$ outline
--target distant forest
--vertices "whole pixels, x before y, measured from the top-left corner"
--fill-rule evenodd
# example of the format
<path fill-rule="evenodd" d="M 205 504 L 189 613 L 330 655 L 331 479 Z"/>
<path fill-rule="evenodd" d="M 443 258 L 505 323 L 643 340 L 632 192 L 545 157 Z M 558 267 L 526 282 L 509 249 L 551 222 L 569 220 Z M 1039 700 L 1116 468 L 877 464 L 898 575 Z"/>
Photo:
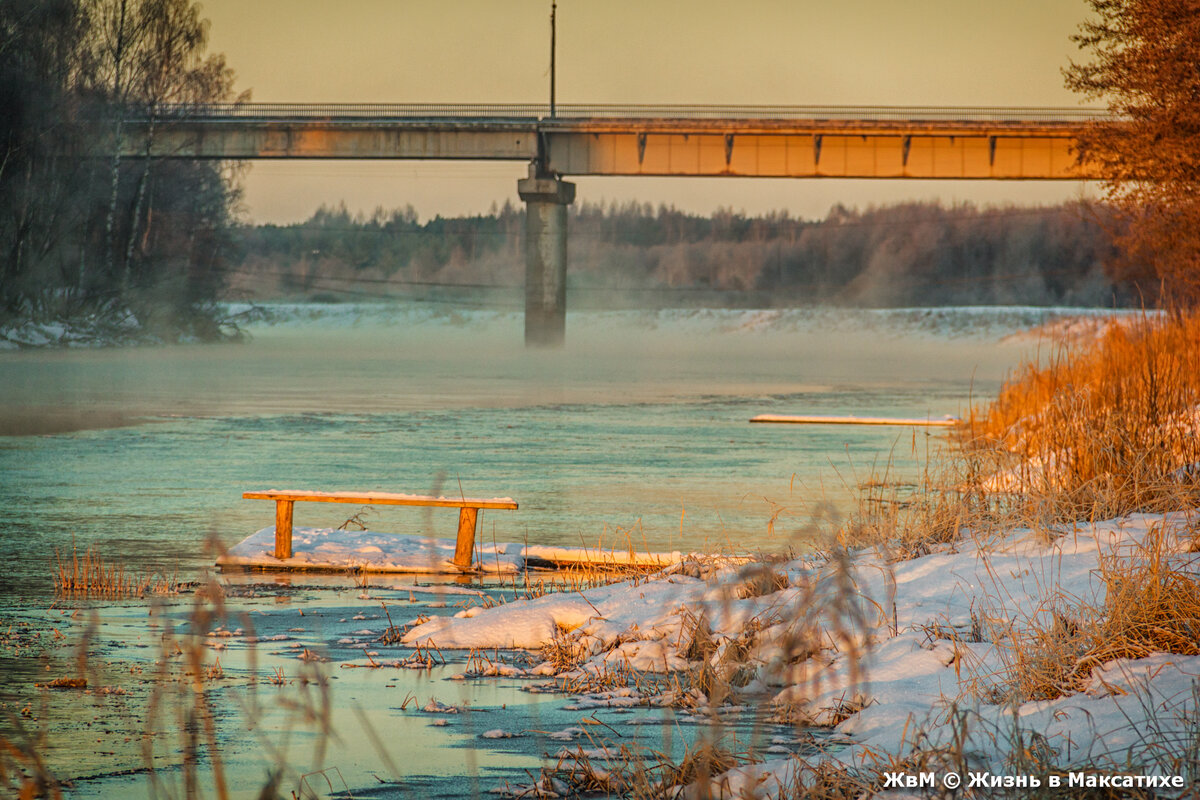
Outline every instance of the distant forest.
<path fill-rule="evenodd" d="M 869 307 L 1002 304 L 1111 306 L 1136 302 L 1136 292 L 1111 280 L 1105 268 L 1115 257 L 1104 207 L 1080 202 L 1053 207 L 988 207 L 913 202 L 861 211 L 835 206 L 822 221 L 805 221 L 781 212 L 756 217 L 727 211 L 701 217 L 664 206 L 576 204 L 570 212 L 568 281 L 572 307 L 688 306 L 693 305 L 762 306 L 829 304 Z M 400 297 L 481 305 L 519 306 L 524 268 L 523 209 L 507 204 L 487 215 L 419 221 L 414 208 L 356 216 L 343 208 L 322 208 L 303 224 L 246 226 L 238 231 L 239 263 L 229 271 L 227 293 L 230 298 L 348 300 Z"/>

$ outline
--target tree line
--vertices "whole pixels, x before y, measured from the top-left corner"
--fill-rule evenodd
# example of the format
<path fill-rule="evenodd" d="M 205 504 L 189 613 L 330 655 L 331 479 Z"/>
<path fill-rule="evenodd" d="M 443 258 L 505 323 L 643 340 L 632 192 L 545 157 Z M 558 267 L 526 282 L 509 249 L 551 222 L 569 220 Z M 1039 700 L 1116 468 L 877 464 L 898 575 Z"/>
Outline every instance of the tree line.
<path fill-rule="evenodd" d="M 568 285 L 582 302 L 593 305 L 790 304 L 825 303 L 876 307 L 964 304 L 1115 305 L 1136 299 L 1134 288 L 1115 281 L 1105 269 L 1114 259 L 1107 209 L 1080 201 L 1052 207 L 988 207 L 913 202 L 862 210 L 834 207 L 823 220 L 806 221 L 782 212 L 754 216 L 723 210 L 707 217 L 647 204 L 578 204 L 569 212 Z M 238 230 L 240 261 L 230 272 L 230 292 L 238 297 L 345 299 L 386 296 L 423 297 L 435 290 L 518 292 L 524 278 L 523 210 L 508 204 L 485 215 L 419 221 L 414 208 L 353 215 L 344 207 L 322 207 L 310 219 L 296 224 L 247 226 Z"/>
<path fill-rule="evenodd" d="M 237 194 L 228 167 L 214 163 L 122 157 L 121 152 L 149 151 L 155 123 L 166 107 L 234 99 L 233 75 L 222 56 L 206 54 L 208 28 L 198 5 L 186 0 L 3 0 L 0 4 L 0 298 L 0 323 L 24 320 L 97 320 L 134 327 L 171 340 L 182 335 L 213 338 L 219 334 L 207 305 L 218 296 L 231 245 L 232 211 Z M 137 141 L 131 139 L 129 120 L 135 116 L 144 123 Z"/>

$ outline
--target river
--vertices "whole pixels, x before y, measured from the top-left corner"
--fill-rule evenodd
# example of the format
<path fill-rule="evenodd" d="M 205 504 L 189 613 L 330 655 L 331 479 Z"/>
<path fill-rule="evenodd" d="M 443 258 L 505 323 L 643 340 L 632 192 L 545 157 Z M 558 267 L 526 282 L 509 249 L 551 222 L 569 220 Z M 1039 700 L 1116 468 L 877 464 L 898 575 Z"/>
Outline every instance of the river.
<path fill-rule="evenodd" d="M 1034 309 L 966 309 L 877 311 L 657 311 L 585 312 L 569 315 L 567 347 L 552 352 L 524 349 L 520 316 L 513 313 L 367 304 L 239 307 L 249 340 L 242 344 L 0 352 L 0 423 L 9 435 L 0 438 L 0 620 L 46 632 L 62 612 L 51 605 L 54 554 L 94 546 L 108 562 L 196 581 L 212 568 L 214 541 L 227 546 L 273 521 L 271 504 L 240 499 L 243 491 L 268 488 L 351 489 L 514 497 L 518 512 L 484 512 L 483 532 L 488 541 L 691 550 L 776 551 L 811 544 L 813 514 L 826 507 L 844 511 L 855 485 L 886 470 L 891 480 L 912 478 L 944 435 L 937 430 L 878 427 L 749 425 L 749 417 L 765 412 L 919 417 L 957 415 L 994 394 L 1004 374 L 1034 350 L 1030 340 L 1008 335 L 1063 313 Z M 295 631 L 294 609 L 332 607 L 323 626 L 289 638 L 327 647 L 345 635 L 355 608 L 379 605 L 358 598 L 345 580 L 332 597 L 316 588 L 266 602 L 262 630 Z M 375 530 L 452 536 L 454 514 L 383 508 L 364 517 Z M 459 754 L 480 746 L 475 735 L 461 741 L 435 732 L 433 749 L 451 757 L 429 757 L 409 775 L 429 775 L 427 793 L 455 793 L 441 781 L 462 773 Z M 0 652 L 7 666 L 0 693 L 16 704 L 41 668 L 28 647 Z M 127 627 L 134 642 L 154 640 L 142 606 L 123 604 L 103 610 L 110 651 Z M 491 744 L 470 760 L 475 774 L 490 762 L 487 752 L 512 752 L 507 769 L 536 765 L 538 747 Z M 297 507 L 299 525 L 336 525 L 358 509 L 335 504 Z M 365 677 L 369 669 L 336 689 L 361 687 L 368 706 L 387 725 L 388 705 L 376 702 L 389 677 Z M 518 703 L 524 715 L 539 702 L 511 687 L 471 689 L 497 706 Z M 120 792 L 123 784 L 104 780 L 86 784 L 102 796 Z M 105 774 L 105 756 L 99 755 L 80 774 Z M 412 601 L 430 613 L 448 613 L 426 598 Z M 294 652 L 278 651 L 275 664 L 294 664 Z M 79 633 L 79 615 L 58 626 Z M 411 598 L 401 586 L 383 599 Z M 346 766 L 360 780 L 372 770 Z M 236 646 L 224 659 L 236 670 Z"/>

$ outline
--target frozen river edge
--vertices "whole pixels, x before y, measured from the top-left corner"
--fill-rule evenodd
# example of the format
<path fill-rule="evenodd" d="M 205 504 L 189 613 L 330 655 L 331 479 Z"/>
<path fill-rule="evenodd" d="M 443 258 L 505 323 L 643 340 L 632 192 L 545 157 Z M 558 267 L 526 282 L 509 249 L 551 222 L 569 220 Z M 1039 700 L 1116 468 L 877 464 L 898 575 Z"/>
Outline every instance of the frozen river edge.
<path fill-rule="evenodd" d="M 1200 656 L 1157 654 L 1098 663 L 1079 691 L 1054 699 L 999 703 L 1018 665 L 1013 650 L 1065 598 L 1102 607 L 1110 558 L 1134 562 L 1164 552 L 1174 568 L 1194 575 L 1200 566 L 1190 513 L 1164 516 L 1140 514 L 1060 531 L 1048 542 L 1044 531 L 1018 530 L 992 542 L 968 538 L 912 560 L 890 563 L 877 552 L 859 551 L 847 562 L 819 558 L 731 567 L 692 561 L 640 580 L 469 610 L 423 622 L 404 634 L 409 645 L 467 649 L 556 647 L 577 654 L 572 664 L 536 664 L 529 672 L 579 684 L 619 669 L 666 673 L 711 668 L 731 682 L 725 705 L 765 703 L 777 718 L 830 729 L 831 736 L 818 759 L 859 775 L 875 775 L 868 782 L 883 790 L 889 778 L 879 765 L 891 763 L 893 787 L 905 766 L 920 763 L 941 775 L 970 769 L 977 780 L 1047 781 L 1103 771 L 1131 776 L 1126 788 L 1153 784 L 1165 789 L 1196 785 L 1177 744 L 1196 734 Z M 713 797 L 784 797 L 813 774 L 814 758 L 794 756 L 735 768 L 712 779 Z M 582 693 L 574 704 L 580 708 L 722 704 L 693 687 L 690 698 L 669 692 L 654 694 L 627 688 Z M 1013 749 L 1033 738 L 1044 751 L 1039 763 Z M 797 645 L 816 635 L 820 649 L 801 656 Z M 835 597 L 847 584 L 853 587 L 847 597 Z"/>

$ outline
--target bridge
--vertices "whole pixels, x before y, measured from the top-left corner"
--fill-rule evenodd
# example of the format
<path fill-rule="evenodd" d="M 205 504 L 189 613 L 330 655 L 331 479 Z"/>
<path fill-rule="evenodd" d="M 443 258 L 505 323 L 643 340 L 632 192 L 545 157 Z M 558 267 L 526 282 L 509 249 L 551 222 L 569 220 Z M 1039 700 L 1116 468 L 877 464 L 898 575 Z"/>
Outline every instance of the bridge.
<path fill-rule="evenodd" d="M 1076 138 L 1086 124 L 1109 119 L 1106 111 L 1072 108 L 946 108 L 932 107 L 571 105 L 315 104 L 250 103 L 171 107 L 129 116 L 121 147 L 124 157 L 211 159 L 394 159 L 528 161 L 530 176 L 518 181 L 518 195 L 527 204 L 525 336 L 528 345 L 560 345 L 565 337 L 567 210 L 576 188 L 562 177 L 597 175 L 632 176 L 1017 180 L 1081 180 L 1101 177 L 1076 155 Z"/>

